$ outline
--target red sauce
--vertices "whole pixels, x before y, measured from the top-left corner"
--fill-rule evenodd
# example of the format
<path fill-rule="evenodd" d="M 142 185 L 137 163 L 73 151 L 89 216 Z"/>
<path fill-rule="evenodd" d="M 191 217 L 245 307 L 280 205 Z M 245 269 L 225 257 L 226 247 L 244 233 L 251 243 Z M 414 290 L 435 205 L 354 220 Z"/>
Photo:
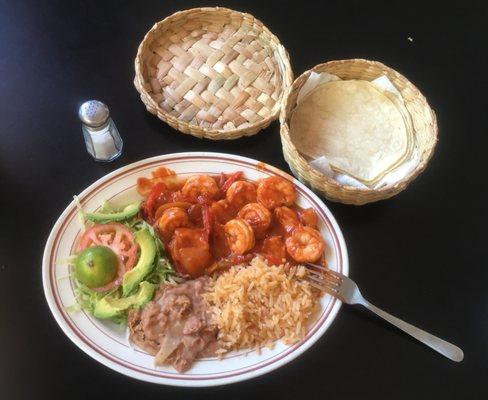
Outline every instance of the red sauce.
<path fill-rule="evenodd" d="M 147 215 L 148 211 L 143 207 L 146 212 L 144 219 L 154 226 L 165 246 L 168 255 L 178 271 L 184 275 L 188 274 L 194 277 L 206 273 L 224 270 L 229 267 L 239 263 L 248 262 L 256 255 L 260 255 L 267 259 L 272 264 L 280 264 L 286 261 L 291 263 L 295 262 L 285 249 L 285 241 L 290 232 L 278 221 L 275 211 L 271 210 L 271 223 L 264 233 L 256 231 L 254 246 L 243 254 L 233 254 L 229 248 L 224 230 L 224 224 L 228 221 L 235 218 L 242 207 L 241 201 L 238 208 L 232 206 L 226 199 L 226 192 L 233 183 L 244 180 L 242 173 L 222 174 L 212 177 L 218 190 L 209 198 L 198 196 L 197 201 L 192 201 L 182 193 L 182 189 L 187 179 L 175 175 L 173 171 L 164 168 L 160 168 L 152 173 L 152 179 L 138 178 L 138 192 L 149 198 L 151 185 L 162 182 L 166 185 L 166 189 L 157 199 L 151 215 Z M 163 221 L 166 210 L 172 207 L 179 207 L 185 210 L 187 217 L 181 226 L 166 226 Z M 307 209 L 306 214 L 309 218 L 301 218 L 304 210 L 295 204 L 290 207 L 296 215 L 297 224 L 314 220 L 309 216 L 315 214 L 313 210 Z M 182 243 L 188 242 L 188 229 L 193 229 L 195 237 L 188 246 L 195 246 L 192 250 L 180 249 Z M 201 265 L 197 268 L 196 257 L 200 257 Z M 169 229 L 169 233 L 162 234 L 161 229 Z M 259 183 L 246 180 L 257 187 Z"/>
<path fill-rule="evenodd" d="M 256 166 L 257 170 L 261 171 L 265 171 L 267 170 L 267 166 L 266 164 L 262 162 L 258 162 Z"/>

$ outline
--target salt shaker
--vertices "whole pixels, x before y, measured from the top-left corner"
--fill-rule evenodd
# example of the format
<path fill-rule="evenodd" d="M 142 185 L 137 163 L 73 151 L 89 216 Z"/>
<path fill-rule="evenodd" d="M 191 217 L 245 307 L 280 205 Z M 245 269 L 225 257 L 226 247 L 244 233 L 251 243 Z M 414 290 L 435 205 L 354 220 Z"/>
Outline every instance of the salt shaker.
<path fill-rule="evenodd" d="M 79 117 L 82 122 L 82 129 L 85 143 L 88 153 L 97 161 L 109 162 L 117 158 L 122 152 L 123 142 L 116 126 L 110 116 L 108 107 L 102 102 L 95 100 L 89 100 L 81 105 L 79 109 Z"/>

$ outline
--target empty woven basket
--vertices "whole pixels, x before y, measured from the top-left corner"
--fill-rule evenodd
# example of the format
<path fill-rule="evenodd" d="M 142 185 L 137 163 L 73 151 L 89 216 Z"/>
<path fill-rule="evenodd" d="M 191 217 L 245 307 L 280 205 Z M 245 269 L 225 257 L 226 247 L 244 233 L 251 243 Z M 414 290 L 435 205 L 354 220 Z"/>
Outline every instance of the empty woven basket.
<path fill-rule="evenodd" d="M 293 79 L 288 55 L 276 37 L 258 20 L 251 15 L 223 8 L 197 8 L 175 13 L 157 24 L 147 33 L 139 47 L 135 62 L 135 86 L 148 110 L 181 132 L 212 139 L 232 139 L 255 134 L 267 126 L 278 116 L 284 91 L 291 85 Z"/>
<path fill-rule="evenodd" d="M 280 132 L 284 156 L 292 171 L 299 179 L 330 200 L 349 204 L 360 205 L 388 198 L 393 196 L 400 192 L 424 170 L 433 154 L 437 139 L 438 132 L 435 114 L 419 90 L 401 74 L 379 62 L 360 59 L 332 61 L 317 66 L 305 72 L 296 79 L 285 96 L 283 107 L 280 116 L 281 128 Z M 410 116 L 419 157 L 419 161 L 415 169 L 402 179 L 394 184 L 375 189 L 366 189 L 341 185 L 309 165 L 309 161 L 299 152 L 291 139 L 289 122 L 297 101 L 297 97 L 301 88 L 307 80 L 312 71 L 316 73 L 325 72 L 336 75 L 342 79 L 358 79 L 370 81 L 383 75 L 387 76 L 401 94 L 407 111 Z"/>

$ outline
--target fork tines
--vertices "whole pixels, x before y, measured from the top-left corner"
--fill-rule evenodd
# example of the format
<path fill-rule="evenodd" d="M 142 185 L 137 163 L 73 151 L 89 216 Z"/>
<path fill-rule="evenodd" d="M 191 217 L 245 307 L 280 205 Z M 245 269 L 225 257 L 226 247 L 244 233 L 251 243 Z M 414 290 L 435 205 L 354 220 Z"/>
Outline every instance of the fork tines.
<path fill-rule="evenodd" d="M 311 286 L 322 291 L 336 293 L 338 292 L 338 288 L 342 282 L 341 278 L 331 270 L 325 267 L 315 264 L 307 263 L 307 270 L 309 273 L 307 276 L 307 280 Z"/>

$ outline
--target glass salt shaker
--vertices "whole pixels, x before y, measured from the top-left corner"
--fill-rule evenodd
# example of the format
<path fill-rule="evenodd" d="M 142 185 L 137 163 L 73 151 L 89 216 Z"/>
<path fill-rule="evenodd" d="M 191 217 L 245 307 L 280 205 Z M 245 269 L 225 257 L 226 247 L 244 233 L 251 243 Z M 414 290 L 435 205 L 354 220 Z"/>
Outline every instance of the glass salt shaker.
<path fill-rule="evenodd" d="M 89 100 L 80 106 L 78 115 L 82 123 L 82 129 L 85 143 L 88 153 L 97 161 L 109 162 L 117 158 L 122 152 L 123 142 L 115 124 L 110 116 L 108 107 L 102 102 L 95 100 Z"/>

